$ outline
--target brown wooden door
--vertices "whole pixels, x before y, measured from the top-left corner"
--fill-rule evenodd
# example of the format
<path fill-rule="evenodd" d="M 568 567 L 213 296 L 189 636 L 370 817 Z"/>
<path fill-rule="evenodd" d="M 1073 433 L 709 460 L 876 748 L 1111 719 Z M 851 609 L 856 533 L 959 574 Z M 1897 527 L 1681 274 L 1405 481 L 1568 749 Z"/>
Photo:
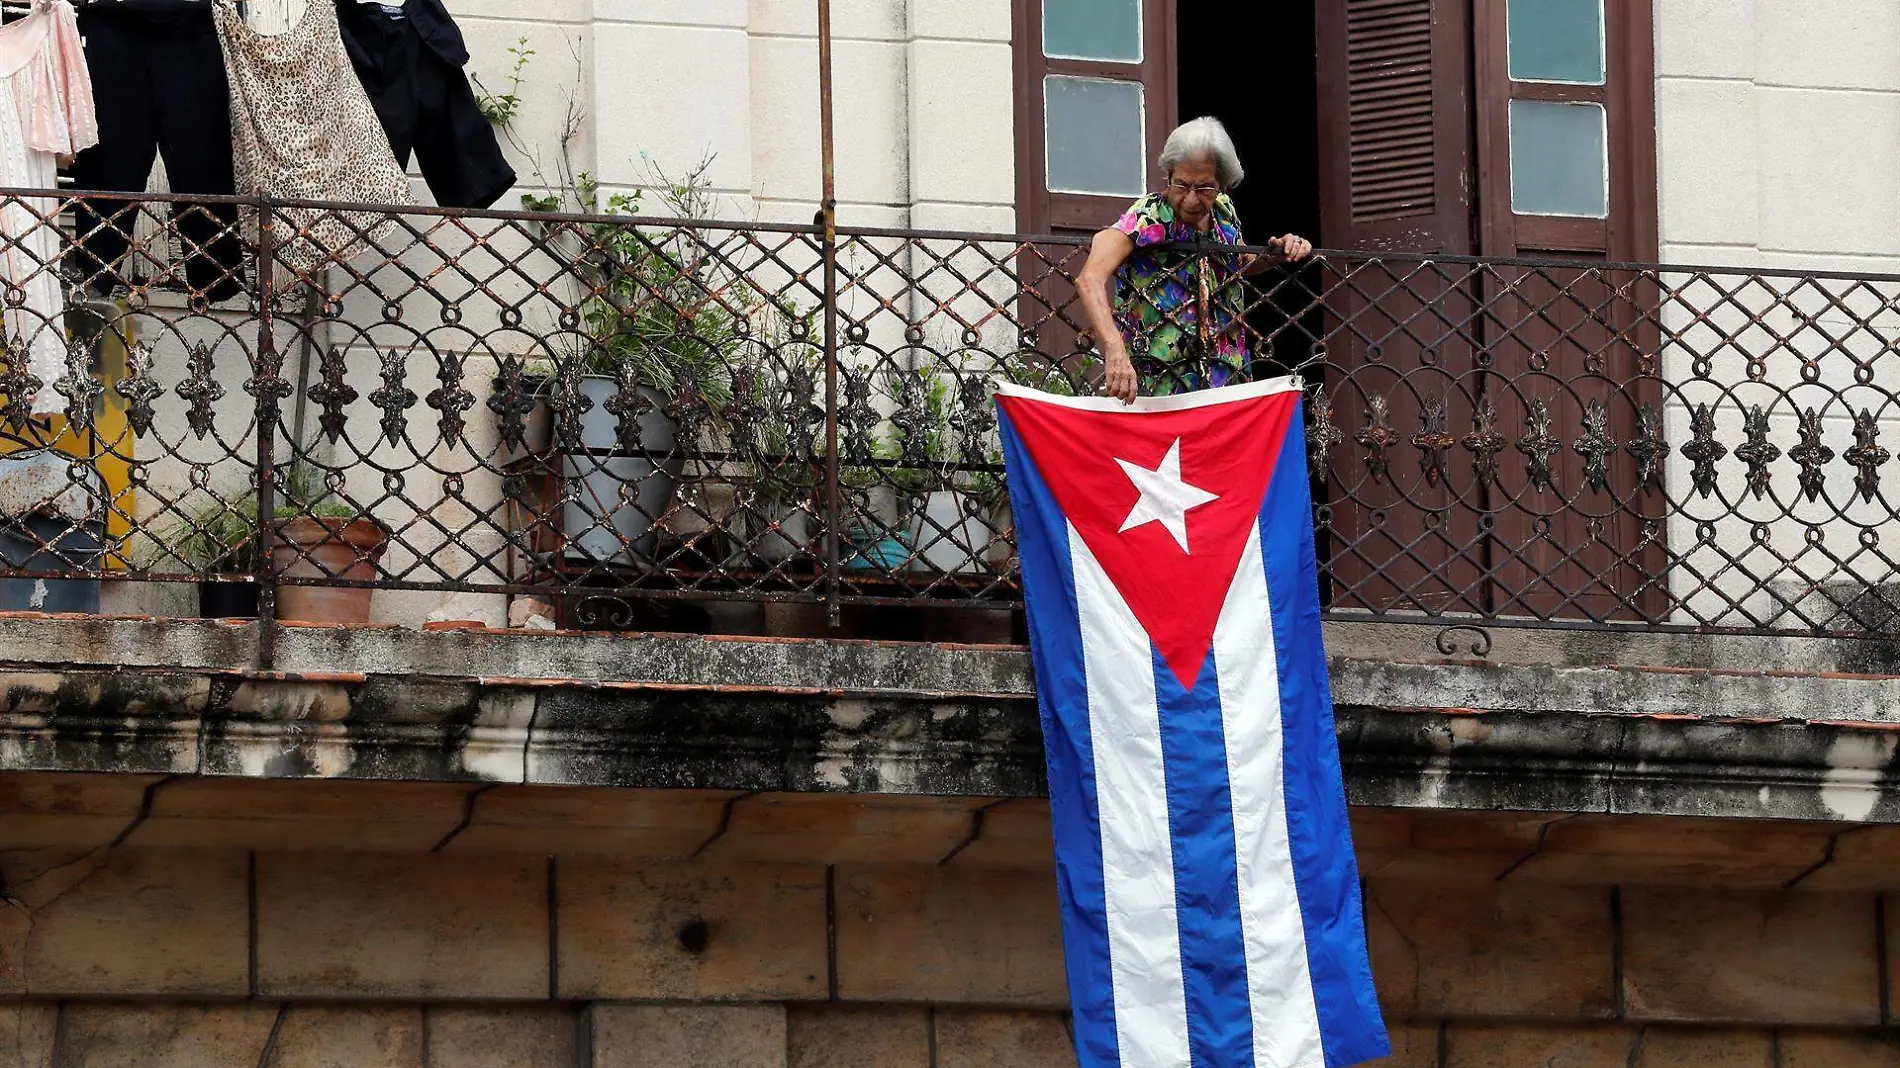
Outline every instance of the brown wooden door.
<path fill-rule="evenodd" d="M 1342 437 L 1333 452 L 1322 518 L 1322 554 L 1330 557 L 1331 604 L 1337 610 L 1476 612 L 1487 609 L 1480 571 L 1482 486 L 1454 443 L 1475 424 L 1478 408 L 1472 270 L 1468 265 L 1342 258 L 1326 265 L 1326 404 Z M 1469 0 L 1335 0 L 1320 4 L 1317 23 L 1321 168 L 1321 244 L 1330 249 L 1467 256 L 1472 250 L 1474 172 L 1468 91 L 1470 52 Z"/>
<path fill-rule="evenodd" d="M 1017 194 L 1019 230 L 1032 235 L 1056 235 L 1080 240 L 1113 223 L 1133 200 L 1161 184 L 1154 161 L 1175 123 L 1175 0 L 1015 0 Z M 1059 360 L 1074 352 L 1087 327 L 1071 281 L 1086 259 L 1086 249 L 1075 244 L 1031 243 L 1016 259 L 1023 290 L 1021 321 L 1036 332 L 1036 350 Z"/>
<path fill-rule="evenodd" d="M 1512 439 L 1539 442 L 1550 458 L 1547 472 L 1523 461 L 1505 465 L 1495 494 L 1496 526 L 1492 548 L 1499 614 L 1604 618 L 1654 614 L 1661 604 L 1662 420 L 1652 277 L 1642 272 L 1605 268 L 1500 266 L 1485 278 L 1484 340 L 1494 372 L 1487 392 Z M 1487 256 L 1610 262 L 1650 261 L 1656 256 L 1651 19 L 1649 0 L 1476 0 L 1475 68 L 1481 252 Z"/>

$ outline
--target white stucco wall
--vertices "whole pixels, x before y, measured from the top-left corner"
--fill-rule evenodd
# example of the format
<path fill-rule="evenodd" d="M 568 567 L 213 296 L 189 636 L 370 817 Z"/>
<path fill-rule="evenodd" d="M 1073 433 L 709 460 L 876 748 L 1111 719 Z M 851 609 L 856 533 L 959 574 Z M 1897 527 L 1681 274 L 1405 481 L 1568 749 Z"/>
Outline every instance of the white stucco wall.
<path fill-rule="evenodd" d="M 1900 272 L 1900 5 L 1891 0 L 1656 0 L 1657 110 L 1661 239 L 1665 260 L 1760 266 Z"/>
<path fill-rule="evenodd" d="M 808 222 L 818 205 L 821 187 L 815 0 L 553 0 L 531 8 L 504 0 L 448 0 L 470 44 L 471 70 L 492 88 L 502 81 L 510 62 L 507 47 L 524 35 L 536 51 L 523 85 L 524 112 L 512 129 L 515 142 L 542 156 L 540 168 L 521 151 L 510 151 L 526 185 L 550 167 L 570 97 L 587 113 L 575 161 L 611 188 L 646 185 L 655 166 L 677 176 L 711 154 L 708 179 L 725 218 Z M 1009 0 L 835 0 L 833 16 L 837 188 L 841 221 L 848 225 L 1011 229 L 1014 223 L 1013 118 Z"/>
<path fill-rule="evenodd" d="M 1674 387 L 1667 423 L 1672 447 L 1688 441 L 1690 410 L 1707 403 L 1716 414 L 1718 441 L 1730 448 L 1714 498 L 1694 497 L 1687 463 L 1676 456 L 1669 470 L 1671 497 L 1690 503 L 1672 516 L 1667 538 L 1693 565 L 1672 575 L 1671 587 L 1707 616 L 1769 574 L 1783 597 L 1807 597 L 1809 621 L 1821 622 L 1835 610 L 1804 589 L 1821 582 L 1890 582 L 1900 553 L 1900 527 L 1893 520 L 1900 465 L 1883 469 L 1884 500 L 1857 501 L 1848 462 L 1854 414 L 1866 409 L 1878 420 L 1880 445 L 1900 454 L 1900 408 L 1891 400 L 1900 334 L 1900 283 L 1818 280 L 1805 284 L 1785 272 L 1900 273 L 1900 5 L 1891 0 L 1656 0 L 1657 126 L 1661 254 L 1665 263 L 1718 264 L 1781 274 L 1747 286 L 1737 275 L 1668 275 L 1682 302 L 1665 309 L 1664 324 L 1683 334 L 1664 354 L 1664 376 Z M 1757 404 L 1769 415 L 1770 441 L 1781 449 L 1766 501 L 1745 492 L 1745 467 L 1732 452 L 1744 442 L 1743 413 Z M 1798 414 L 1809 409 L 1821 415 L 1823 443 L 1834 452 L 1819 500 L 1800 497 L 1791 449 L 1798 445 Z M 1757 591 L 1728 622 L 1776 622 L 1770 597 Z M 1715 539 L 1697 549 L 1697 520 L 1713 524 Z M 1695 353 L 1713 358 L 1705 375 L 1694 371 Z M 1711 325 L 1692 323 L 1699 311 Z"/>

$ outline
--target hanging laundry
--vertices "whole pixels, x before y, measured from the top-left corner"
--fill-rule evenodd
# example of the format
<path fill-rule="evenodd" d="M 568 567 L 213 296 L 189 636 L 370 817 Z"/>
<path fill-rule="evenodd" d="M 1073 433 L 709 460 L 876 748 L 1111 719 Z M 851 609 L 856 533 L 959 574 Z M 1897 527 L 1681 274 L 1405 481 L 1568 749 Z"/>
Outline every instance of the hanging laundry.
<path fill-rule="evenodd" d="M 481 112 L 463 69 L 469 57 L 459 29 L 439 0 L 414 0 L 406 4 L 381 3 L 376 0 L 335 0 L 346 50 L 383 126 L 397 160 L 406 166 L 412 150 L 437 203 L 444 207 L 488 208 L 515 184 L 516 175 L 502 154 L 494 127 Z"/>
<path fill-rule="evenodd" d="M 284 34 L 261 35 L 247 25 L 232 0 L 216 0 L 215 12 L 229 85 L 237 185 L 246 192 L 284 200 L 324 200 L 396 205 L 413 203 L 409 179 L 394 157 L 373 108 L 344 51 L 333 5 L 310 2 L 300 18 Z M 275 228 L 277 260 L 304 276 L 329 262 L 346 260 L 388 228 L 391 221 L 378 213 L 289 208 L 276 210 L 291 224 Z"/>
<path fill-rule="evenodd" d="M 0 186 L 56 189 L 58 156 L 67 156 L 96 142 L 98 134 L 88 71 L 72 7 L 64 0 L 41 0 L 27 17 L 0 28 Z M 10 360 L 24 349 L 29 372 L 42 383 L 30 402 L 35 413 L 60 411 L 65 401 L 51 386 L 64 372 L 67 352 L 63 319 L 63 294 L 57 268 L 59 241 L 56 197 L 9 198 L 0 209 L 0 237 L 4 237 L 3 270 L 7 290 L 4 314 Z"/>
<path fill-rule="evenodd" d="M 171 193 L 229 197 L 235 192 L 229 120 L 229 92 L 211 8 L 204 0 L 112 0 L 87 4 L 77 17 L 90 68 L 111 73 L 95 86 L 99 131 L 99 145 L 79 155 L 70 172 L 76 187 L 87 190 L 144 192 L 156 157 L 162 156 Z M 242 291 L 245 254 L 234 204 L 176 204 L 172 211 L 173 227 L 184 255 L 184 281 L 208 300 L 224 300 Z M 78 206 L 72 264 L 102 296 L 131 281 L 125 258 L 138 214 L 135 204 L 83 200 Z"/>

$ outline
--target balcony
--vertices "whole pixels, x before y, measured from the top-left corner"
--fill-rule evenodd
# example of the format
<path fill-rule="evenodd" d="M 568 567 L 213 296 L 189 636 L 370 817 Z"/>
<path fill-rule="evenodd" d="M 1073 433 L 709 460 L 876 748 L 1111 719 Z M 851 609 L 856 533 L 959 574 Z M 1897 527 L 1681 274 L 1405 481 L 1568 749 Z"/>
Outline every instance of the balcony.
<path fill-rule="evenodd" d="M 528 213 L 458 213 L 314 204 L 177 204 L 154 196 L 105 212 L 132 250 L 114 269 L 72 252 L 37 260 L 31 235 L 11 249 L 8 360 L 0 371 L 4 559 L 17 608 L 89 607 L 96 579 L 105 610 L 160 615 L 228 614 L 272 620 L 505 621 L 510 597 L 568 629 L 625 628 L 669 603 L 748 602 L 851 608 L 1016 609 L 1021 598 L 988 389 L 1001 378 L 1067 391 L 1091 388 L 1091 359 L 1073 281 L 1087 250 L 1074 241 L 947 233 L 798 226 Z M 1217 278 L 1206 321 L 1245 342 L 1254 375 L 1298 373 L 1307 383 L 1308 442 L 1329 618 L 1428 625 L 1866 636 L 1893 626 L 1895 405 L 1882 369 L 1900 335 L 1900 278 L 1328 253 L 1301 269 L 1226 282 L 1220 254 L 1188 246 L 1159 253 Z M 14 196 L 6 208 L 57 229 L 72 200 Z M 1191 303 L 1155 314 L 1196 338 Z M 73 299 L 43 307 L 47 281 Z"/>
<path fill-rule="evenodd" d="M 7 204 L 55 239 L 14 243 L 0 384 L 0 595 L 13 707 L 0 721 L 8 768 L 1018 796 L 1043 790 L 1011 530 L 989 390 L 1000 378 L 1074 392 L 1095 373 L 1073 284 L 1087 250 L 1078 241 L 969 234 L 672 219 L 98 197 L 131 253 L 90 271 L 63 227 L 73 199 L 21 191 Z M 1302 376 L 1319 552 L 1349 788 L 1362 805 L 1840 817 L 1840 776 L 1865 777 L 1866 814 L 1882 810 L 1894 667 L 1894 396 L 1884 385 L 1900 331 L 1900 278 L 1631 264 L 1549 263 L 1328 252 L 1296 270 L 1230 280 L 1221 249 L 1159 250 L 1212 280 L 1206 305 L 1130 293 L 1199 344 L 1199 323 L 1244 339 L 1249 374 Z"/>

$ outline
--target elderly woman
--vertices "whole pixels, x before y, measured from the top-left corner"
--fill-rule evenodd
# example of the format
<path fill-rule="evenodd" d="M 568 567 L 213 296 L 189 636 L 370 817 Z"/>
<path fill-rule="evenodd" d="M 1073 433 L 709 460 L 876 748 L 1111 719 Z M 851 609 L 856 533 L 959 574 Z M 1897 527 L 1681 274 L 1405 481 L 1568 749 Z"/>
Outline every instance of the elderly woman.
<path fill-rule="evenodd" d="M 1246 303 L 1239 277 L 1305 258 L 1313 247 L 1292 233 L 1271 239 L 1267 254 L 1198 254 L 1181 251 L 1137 252 L 1160 243 L 1205 242 L 1230 246 L 1243 244 L 1239 221 L 1227 191 L 1240 184 L 1244 173 L 1228 133 L 1218 120 L 1204 116 L 1181 125 L 1168 136 L 1158 160 L 1167 180 L 1163 191 L 1142 196 L 1113 226 L 1098 232 L 1078 282 L 1079 296 L 1105 362 L 1105 391 L 1127 403 L 1140 395 L 1222 386 L 1243 374 L 1248 357 L 1240 311 Z"/>

